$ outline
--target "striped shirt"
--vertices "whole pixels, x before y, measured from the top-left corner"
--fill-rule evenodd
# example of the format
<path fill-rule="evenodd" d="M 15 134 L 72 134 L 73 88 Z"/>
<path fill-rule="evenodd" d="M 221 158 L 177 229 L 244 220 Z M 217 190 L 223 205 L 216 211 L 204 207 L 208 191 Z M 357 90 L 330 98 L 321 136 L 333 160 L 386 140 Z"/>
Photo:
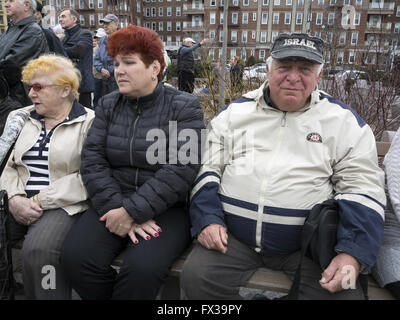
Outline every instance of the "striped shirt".
<path fill-rule="evenodd" d="M 25 153 L 22 158 L 22 162 L 27 166 L 29 170 L 30 176 L 25 187 L 25 190 L 27 194 L 27 197 L 31 197 L 40 192 L 40 190 L 48 186 L 50 182 L 49 175 L 49 164 L 48 160 L 50 139 L 52 134 L 54 130 L 57 126 L 50 130 L 46 130 L 45 125 L 44 119 L 41 119 L 42 129 L 39 138 L 32 148 Z"/>

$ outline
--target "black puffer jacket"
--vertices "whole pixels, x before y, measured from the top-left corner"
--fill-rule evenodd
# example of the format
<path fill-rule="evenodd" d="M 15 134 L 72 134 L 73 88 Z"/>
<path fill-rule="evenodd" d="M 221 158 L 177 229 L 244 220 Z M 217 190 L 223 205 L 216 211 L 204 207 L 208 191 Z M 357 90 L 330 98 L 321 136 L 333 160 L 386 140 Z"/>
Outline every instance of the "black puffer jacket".
<path fill-rule="evenodd" d="M 82 151 L 82 159 L 81 174 L 93 206 L 101 216 L 110 210 L 123 206 L 136 222 L 142 223 L 163 213 L 167 208 L 183 204 L 199 169 L 200 157 L 201 131 L 204 127 L 203 116 L 198 99 L 192 95 L 177 90 L 160 82 L 152 94 L 138 99 L 129 99 L 116 91 L 103 97 L 96 108 L 96 116 L 93 123 Z M 180 156 L 174 165 L 173 157 L 169 158 L 169 145 L 176 141 L 178 147 L 170 149 L 183 151 L 189 145 L 187 141 L 177 141 L 175 135 L 179 136 L 183 129 L 192 129 L 195 134 L 196 141 L 191 140 L 192 164 L 182 164 Z M 166 157 L 167 163 L 150 164 L 154 155 L 161 159 Z M 150 134 L 155 133 L 158 139 L 150 138 L 146 142 L 146 137 L 151 129 L 155 129 Z M 169 130 L 176 124 L 177 130 L 170 136 Z M 157 129 L 162 129 L 165 134 L 164 139 Z M 166 151 L 162 151 L 162 145 Z"/>

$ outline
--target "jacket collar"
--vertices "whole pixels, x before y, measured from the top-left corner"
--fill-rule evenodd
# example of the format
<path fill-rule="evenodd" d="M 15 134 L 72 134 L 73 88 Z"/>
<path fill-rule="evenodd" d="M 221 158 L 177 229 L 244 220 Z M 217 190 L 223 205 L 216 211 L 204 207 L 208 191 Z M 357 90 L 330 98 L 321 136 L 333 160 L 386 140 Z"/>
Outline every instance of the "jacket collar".
<path fill-rule="evenodd" d="M 77 31 L 81 28 L 80 27 L 79 25 L 74 25 L 76 26 L 71 27 L 73 28 L 65 29 L 65 33 L 70 37 L 77 32 L 79 32 Z"/>
<path fill-rule="evenodd" d="M 256 101 L 258 107 L 265 108 L 273 108 L 279 110 L 279 108 L 273 104 L 269 97 L 269 88 L 268 81 L 266 81 L 257 89 L 253 91 L 251 91 L 245 94 L 244 97 L 252 99 Z M 320 96 L 319 98 L 320 91 L 317 87 L 311 94 L 311 98 L 307 104 L 302 108 L 296 111 L 305 111 L 307 110 L 320 101 Z M 265 97 L 265 94 L 267 94 L 267 97 Z"/>
<path fill-rule="evenodd" d="M 157 96 L 159 96 L 163 89 L 163 84 L 160 80 L 157 85 L 153 92 L 150 94 L 142 97 L 136 98 L 125 96 L 124 97 L 128 102 L 134 105 L 141 105 L 139 106 L 147 105 L 151 105 L 147 103 L 155 100 Z"/>
<path fill-rule="evenodd" d="M 16 23 L 13 23 L 11 19 L 10 23 L 10 26 L 13 26 L 22 27 L 33 22 L 36 22 L 35 16 L 32 15 L 32 16 L 27 17 L 22 19 Z"/>
<path fill-rule="evenodd" d="M 72 109 L 71 110 L 68 116 L 64 121 L 70 121 L 75 119 L 81 116 L 86 114 L 87 112 L 84 107 L 80 103 L 75 100 L 73 103 Z M 39 121 L 44 118 L 43 116 L 38 114 L 34 108 L 30 113 L 30 117 Z"/>

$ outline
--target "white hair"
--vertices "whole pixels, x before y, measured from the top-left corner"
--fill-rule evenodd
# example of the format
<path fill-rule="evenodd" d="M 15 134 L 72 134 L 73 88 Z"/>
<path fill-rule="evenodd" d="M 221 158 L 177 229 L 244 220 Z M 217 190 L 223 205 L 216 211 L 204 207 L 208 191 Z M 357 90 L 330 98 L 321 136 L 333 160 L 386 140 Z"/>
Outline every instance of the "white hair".
<path fill-rule="evenodd" d="M 37 9 L 37 5 L 36 0 L 19 0 L 20 3 L 23 4 L 26 2 L 29 2 L 30 4 L 30 8 L 32 12 L 32 14 L 35 14 Z"/>
<path fill-rule="evenodd" d="M 268 71 L 272 70 L 271 69 L 273 59 L 274 60 L 276 60 L 271 57 L 273 56 L 269 56 L 266 61 L 266 63 L 268 67 Z M 317 74 L 318 75 L 320 74 L 323 68 L 324 64 L 324 63 L 318 65 Z"/>

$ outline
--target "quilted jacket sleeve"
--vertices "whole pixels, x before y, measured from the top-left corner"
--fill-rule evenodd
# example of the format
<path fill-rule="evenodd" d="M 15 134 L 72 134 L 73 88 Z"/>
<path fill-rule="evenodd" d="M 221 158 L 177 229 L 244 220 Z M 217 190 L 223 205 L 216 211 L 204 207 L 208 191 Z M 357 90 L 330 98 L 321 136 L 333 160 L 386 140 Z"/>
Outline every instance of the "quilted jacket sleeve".
<path fill-rule="evenodd" d="M 107 118 L 105 110 L 104 102 L 109 100 L 100 99 L 96 111 L 96 116 L 90 129 L 82 151 L 82 158 L 81 171 L 82 179 L 86 187 L 93 206 L 100 215 L 102 215 L 113 209 L 122 207 L 122 200 L 121 189 L 118 183 L 112 176 L 112 170 L 106 156 Z"/>

